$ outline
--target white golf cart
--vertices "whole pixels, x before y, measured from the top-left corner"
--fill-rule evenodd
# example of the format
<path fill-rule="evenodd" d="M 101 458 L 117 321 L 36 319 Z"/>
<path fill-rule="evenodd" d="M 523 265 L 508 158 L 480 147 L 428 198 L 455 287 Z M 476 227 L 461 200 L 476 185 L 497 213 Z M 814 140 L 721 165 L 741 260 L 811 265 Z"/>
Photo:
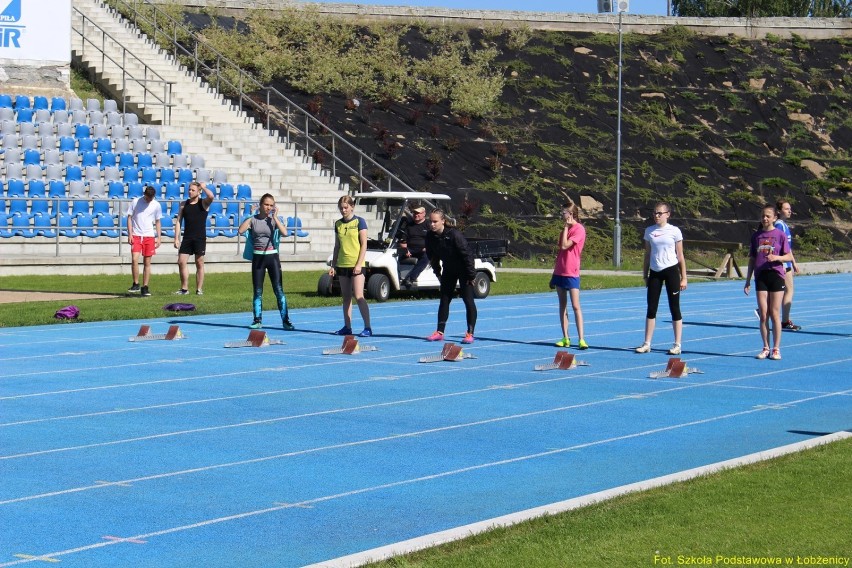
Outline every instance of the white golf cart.
<path fill-rule="evenodd" d="M 400 283 L 414 267 L 415 259 L 399 258 L 398 243 L 410 214 L 411 208 L 423 205 L 428 211 L 434 208 L 443 208 L 442 204 L 452 199 L 444 194 L 417 192 L 376 192 L 355 194 L 356 215 L 366 218 L 371 236 L 374 224 L 378 221 L 382 224 L 376 238 L 369 238 L 365 261 L 366 275 L 366 296 L 381 302 L 387 301 L 391 294 L 401 291 Z M 474 294 L 476 298 L 484 298 L 488 296 L 492 282 L 496 281 L 496 266 L 508 252 L 508 241 L 500 239 L 467 239 L 475 258 Z M 409 286 L 402 287 L 402 291 L 439 290 L 440 284 L 431 267 L 427 267 Z M 340 295 L 339 281 L 325 273 L 319 278 L 317 292 L 321 296 Z M 329 256 L 327 263 L 332 264 Z"/>

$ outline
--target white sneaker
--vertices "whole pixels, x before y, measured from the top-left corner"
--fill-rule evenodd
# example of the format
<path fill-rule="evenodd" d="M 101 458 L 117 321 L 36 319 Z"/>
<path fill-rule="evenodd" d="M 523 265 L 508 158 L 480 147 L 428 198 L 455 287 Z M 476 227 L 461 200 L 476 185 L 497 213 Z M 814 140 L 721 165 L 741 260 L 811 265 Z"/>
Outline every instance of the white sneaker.
<path fill-rule="evenodd" d="M 638 353 L 646 353 L 650 352 L 652 346 L 648 343 L 643 343 L 642 345 L 636 348 L 635 347 L 635 352 Z"/>
<path fill-rule="evenodd" d="M 203 295 L 203 290 L 201 289 L 197 289 L 196 291 L 196 295 Z"/>
<path fill-rule="evenodd" d="M 674 343 L 672 347 L 666 352 L 670 355 L 680 355 L 681 353 L 681 345 L 678 343 Z"/>

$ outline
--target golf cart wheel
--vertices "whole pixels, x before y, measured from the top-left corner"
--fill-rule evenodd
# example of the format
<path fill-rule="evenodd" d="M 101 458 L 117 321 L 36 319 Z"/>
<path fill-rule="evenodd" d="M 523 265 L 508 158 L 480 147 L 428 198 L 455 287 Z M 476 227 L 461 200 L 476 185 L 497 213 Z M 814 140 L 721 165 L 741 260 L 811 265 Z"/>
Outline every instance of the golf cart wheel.
<path fill-rule="evenodd" d="M 473 282 L 474 292 L 474 297 L 478 299 L 485 298 L 489 295 L 491 283 L 489 276 L 484 272 L 477 272 Z"/>
<path fill-rule="evenodd" d="M 367 283 L 367 295 L 379 302 L 384 302 L 388 300 L 390 295 L 390 282 L 388 277 L 384 274 L 376 273 L 370 277 Z"/>
<path fill-rule="evenodd" d="M 326 273 L 321 275 L 318 281 L 317 290 L 317 294 L 320 296 L 333 296 L 333 277 Z"/>

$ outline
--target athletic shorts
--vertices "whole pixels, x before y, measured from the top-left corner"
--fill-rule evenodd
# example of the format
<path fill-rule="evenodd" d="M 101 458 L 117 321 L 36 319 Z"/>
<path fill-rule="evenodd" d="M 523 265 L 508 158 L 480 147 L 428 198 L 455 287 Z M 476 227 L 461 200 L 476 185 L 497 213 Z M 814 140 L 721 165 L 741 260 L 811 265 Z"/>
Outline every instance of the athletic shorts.
<path fill-rule="evenodd" d="M 785 279 L 776 270 L 765 270 L 756 275 L 755 282 L 756 290 L 773 293 L 774 292 L 784 292 L 786 289 Z"/>
<path fill-rule="evenodd" d="M 146 237 L 134 236 L 132 241 L 131 250 L 132 253 L 140 253 L 145 257 L 149 257 L 154 256 L 156 249 L 156 237 Z"/>
<path fill-rule="evenodd" d="M 344 277 L 351 278 L 359 276 L 364 276 L 363 267 L 361 274 L 355 275 L 354 273 L 353 275 L 354 267 L 335 267 L 335 275 L 339 277 Z"/>
<path fill-rule="evenodd" d="M 580 277 L 561 276 L 554 274 L 551 279 L 550 284 L 550 288 L 557 287 L 567 289 L 580 289 Z"/>
<path fill-rule="evenodd" d="M 194 255 L 197 257 L 205 256 L 206 246 L 206 239 L 188 239 L 184 238 L 181 242 L 179 249 L 179 254 Z"/>

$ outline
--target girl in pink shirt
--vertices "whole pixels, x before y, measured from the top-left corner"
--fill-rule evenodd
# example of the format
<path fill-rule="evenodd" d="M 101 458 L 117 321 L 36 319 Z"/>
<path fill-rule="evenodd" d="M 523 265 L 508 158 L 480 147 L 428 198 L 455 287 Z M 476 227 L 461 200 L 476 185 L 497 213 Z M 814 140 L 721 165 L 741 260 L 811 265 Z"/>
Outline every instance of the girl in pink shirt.
<path fill-rule="evenodd" d="M 579 338 L 578 348 L 587 350 L 588 346 L 584 339 L 583 318 L 579 297 L 580 287 L 580 272 L 581 256 L 586 237 L 585 229 L 578 219 L 579 211 L 578 207 L 572 203 L 565 203 L 562 209 L 564 224 L 559 239 L 559 251 L 556 258 L 553 274 L 550 283 L 551 288 L 556 288 L 558 298 L 560 323 L 563 338 L 554 345 L 561 347 L 570 347 L 570 340 L 568 332 L 568 326 L 567 301 L 570 296 Z"/>

